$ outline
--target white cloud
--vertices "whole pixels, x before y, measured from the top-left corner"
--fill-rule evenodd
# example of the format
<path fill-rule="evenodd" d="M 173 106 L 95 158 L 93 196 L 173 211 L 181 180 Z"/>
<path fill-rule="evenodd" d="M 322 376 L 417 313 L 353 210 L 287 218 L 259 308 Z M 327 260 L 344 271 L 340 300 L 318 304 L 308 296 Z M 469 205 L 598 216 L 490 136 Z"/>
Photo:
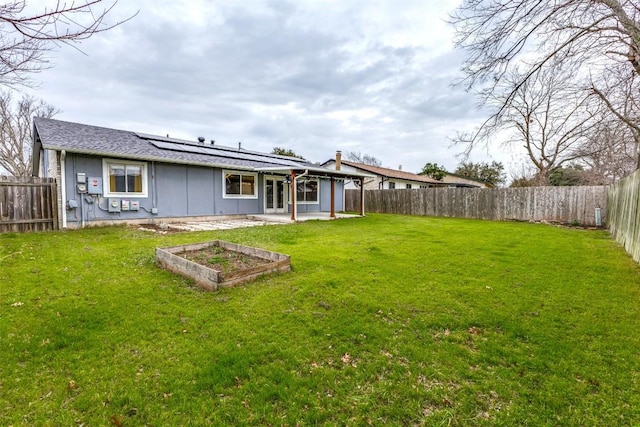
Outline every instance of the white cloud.
<path fill-rule="evenodd" d="M 85 54 L 64 46 L 55 52 L 55 67 L 38 75 L 42 83 L 34 94 L 63 110 L 59 119 L 193 139 L 200 135 L 224 145 L 235 145 L 240 140 L 247 149 L 270 151 L 274 146 L 287 147 L 313 161 L 325 161 L 338 149 L 363 152 L 381 159 L 386 166 L 418 171 L 427 162 L 435 162 L 453 169 L 458 162 L 447 138 L 455 135 L 456 130 L 467 130 L 481 119 L 471 96 L 450 86 L 460 67 L 460 54 L 451 50 L 452 29 L 444 22 L 448 12 L 454 8 L 458 1 L 432 2 L 418 0 L 374 1 L 345 0 L 269 1 L 148 0 L 118 3 L 111 19 L 121 19 L 139 10 L 138 16 L 114 30 L 97 35 L 79 46 Z"/>

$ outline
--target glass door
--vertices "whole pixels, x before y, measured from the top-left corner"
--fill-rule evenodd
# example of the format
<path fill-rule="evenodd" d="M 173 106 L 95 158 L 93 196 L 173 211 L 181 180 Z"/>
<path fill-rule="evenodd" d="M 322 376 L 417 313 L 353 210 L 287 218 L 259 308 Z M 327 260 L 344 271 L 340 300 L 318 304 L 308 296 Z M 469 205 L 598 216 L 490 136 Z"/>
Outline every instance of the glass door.
<path fill-rule="evenodd" d="M 265 206 L 264 211 L 266 214 L 281 213 L 286 213 L 285 206 L 286 208 L 286 194 L 284 180 L 282 177 L 265 177 L 265 184 L 264 199 Z"/>

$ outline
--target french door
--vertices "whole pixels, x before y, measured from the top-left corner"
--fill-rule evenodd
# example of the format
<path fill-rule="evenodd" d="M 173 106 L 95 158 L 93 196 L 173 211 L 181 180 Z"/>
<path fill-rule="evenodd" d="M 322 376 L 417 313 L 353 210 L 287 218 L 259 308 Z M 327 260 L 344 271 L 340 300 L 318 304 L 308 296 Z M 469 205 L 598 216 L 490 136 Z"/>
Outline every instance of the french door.
<path fill-rule="evenodd" d="M 286 200 L 287 192 L 285 189 L 284 177 L 272 177 L 267 176 L 264 181 L 265 185 L 264 198 L 264 214 L 286 213 L 287 202 Z"/>

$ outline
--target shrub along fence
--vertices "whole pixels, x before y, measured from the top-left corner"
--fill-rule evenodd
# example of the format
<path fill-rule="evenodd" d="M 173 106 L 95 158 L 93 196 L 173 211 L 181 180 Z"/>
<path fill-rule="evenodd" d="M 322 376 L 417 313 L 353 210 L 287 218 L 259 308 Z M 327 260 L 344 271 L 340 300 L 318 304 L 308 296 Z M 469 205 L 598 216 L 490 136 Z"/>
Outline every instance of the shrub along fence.
<path fill-rule="evenodd" d="M 616 183 L 608 188 L 608 197 L 609 215 L 608 226 L 613 237 L 624 246 L 628 253 L 630 253 L 635 261 L 640 262 L 640 169 L 628 177 Z"/>
<path fill-rule="evenodd" d="M 564 223 L 573 223 L 586 226 L 605 225 L 607 215 L 607 189 L 603 186 L 574 186 L 570 187 L 539 187 L 482 189 L 474 188 L 442 188 L 379 190 L 365 190 L 365 212 L 452 217 L 495 220 L 544 221 Z M 345 199 L 345 210 L 355 211 L 359 201 L 359 190 L 346 190 Z M 599 209 L 599 221 L 597 221 L 596 207 Z"/>
<path fill-rule="evenodd" d="M 0 232 L 15 232 L 53 230 L 58 229 L 58 209 L 57 188 L 55 179 L 51 178 L 23 177 L 14 177 L 0 176 Z"/>

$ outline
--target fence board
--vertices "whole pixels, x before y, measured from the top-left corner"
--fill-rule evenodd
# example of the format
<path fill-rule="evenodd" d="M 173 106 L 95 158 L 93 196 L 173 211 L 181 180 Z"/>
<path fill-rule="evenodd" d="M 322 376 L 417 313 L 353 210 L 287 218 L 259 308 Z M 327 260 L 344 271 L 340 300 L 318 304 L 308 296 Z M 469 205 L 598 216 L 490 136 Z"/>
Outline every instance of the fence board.
<path fill-rule="evenodd" d="M 602 224 L 606 224 L 607 214 L 607 189 L 603 186 L 576 186 L 572 187 L 542 187 L 482 189 L 472 188 L 438 188 L 416 189 L 365 190 L 365 212 L 470 218 L 492 220 L 546 221 L 564 223 L 570 223 L 576 221 L 585 226 L 595 226 L 595 208 L 601 208 Z M 360 190 L 345 190 L 345 211 L 358 211 Z"/>
<path fill-rule="evenodd" d="M 0 176 L 0 232 L 17 232 L 54 230 L 58 229 L 57 200 L 57 188 L 55 179 L 51 178 L 23 177 L 12 177 Z"/>
<path fill-rule="evenodd" d="M 608 192 L 608 200 L 610 213 L 609 228 L 612 235 L 625 249 L 632 256 L 635 261 L 640 262 L 640 171 L 636 171 L 635 173 L 624 179 L 609 187 Z"/>

